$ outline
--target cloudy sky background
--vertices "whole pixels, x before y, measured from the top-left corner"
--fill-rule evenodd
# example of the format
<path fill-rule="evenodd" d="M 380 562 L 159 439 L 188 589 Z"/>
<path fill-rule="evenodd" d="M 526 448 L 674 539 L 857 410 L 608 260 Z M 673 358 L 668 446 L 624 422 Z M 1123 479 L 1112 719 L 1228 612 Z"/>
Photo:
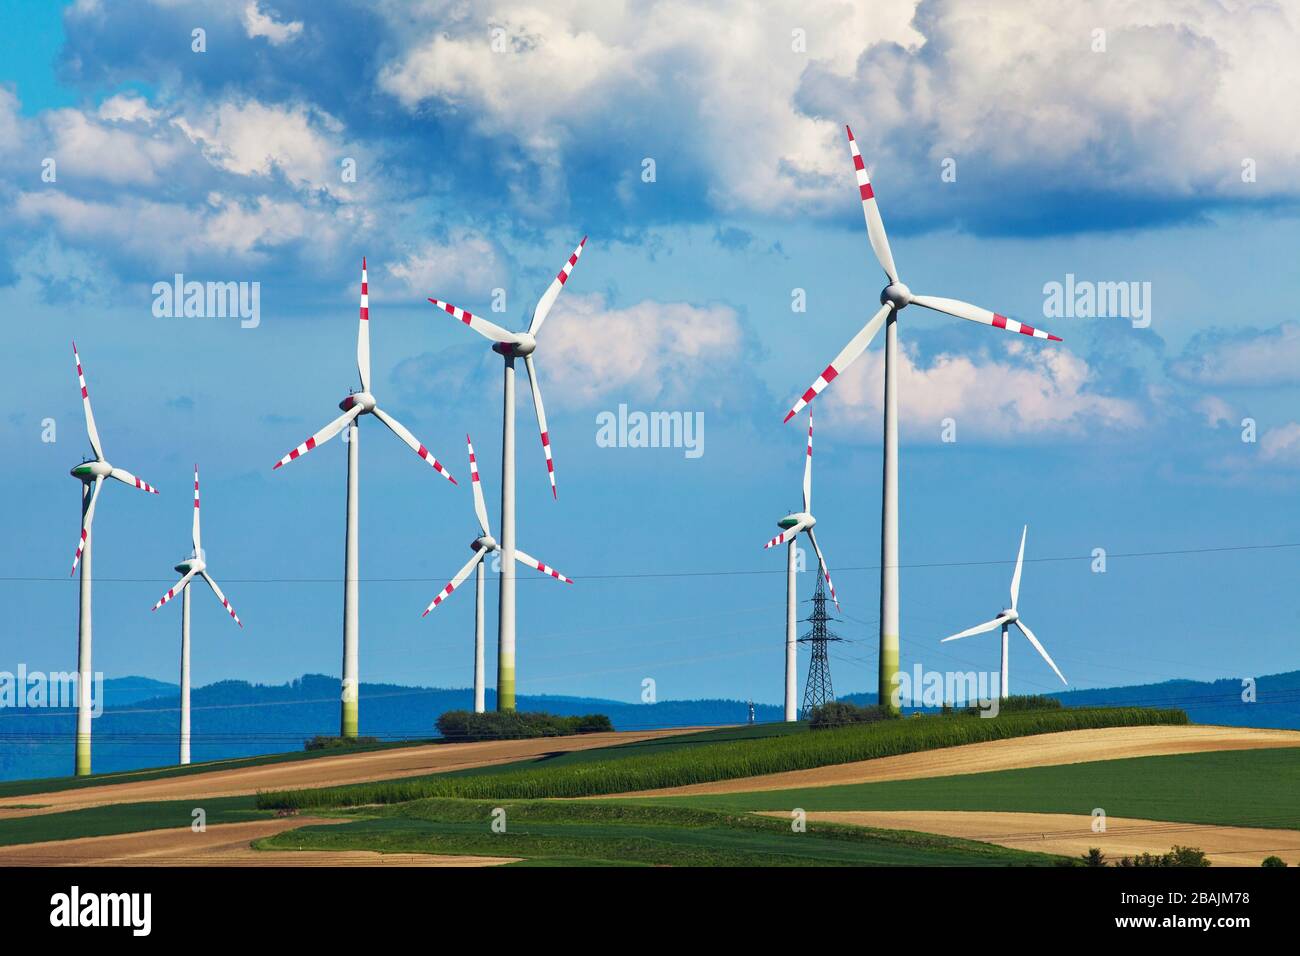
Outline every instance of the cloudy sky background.
<path fill-rule="evenodd" d="M 784 411 L 874 310 L 883 280 L 867 243 L 842 124 L 858 133 L 903 277 L 915 291 L 959 297 L 1049 329 L 1066 340 L 1052 345 L 911 308 L 901 318 L 903 664 L 995 670 L 996 635 L 940 647 L 937 639 L 1003 608 L 1020 526 L 1031 525 L 1021 609 L 1076 687 L 1259 674 L 1300 667 L 1295 549 L 1255 547 L 1300 542 L 1300 317 L 1296 316 L 1300 114 L 1286 104 L 1300 81 L 1300 13 L 1286 3 L 1173 0 L 1038 4 L 1033 13 L 988 0 L 850 3 L 508 3 L 78 1 L 59 8 L 6 1 L 0 38 L 0 303 L 7 321 L 6 406 L 0 424 L 9 490 L 0 509 L 1 669 L 75 666 L 77 485 L 66 472 L 87 451 L 69 342 L 77 338 L 107 456 L 161 488 L 158 498 L 107 486 L 95 521 L 95 667 L 175 680 L 178 611 L 148 612 L 188 547 L 189 464 L 201 464 L 208 561 L 247 626 L 238 632 L 209 597 L 195 595 L 195 680 L 275 681 L 339 669 L 345 447 L 336 441 L 272 475 L 274 460 L 330 419 L 356 377 L 354 357 L 360 257 L 369 257 L 375 394 L 464 482 L 451 488 L 371 419 L 362 429 L 362 679 L 465 687 L 471 676 L 473 598 L 460 594 L 422 621 L 419 613 L 466 557 L 475 532 L 463 435 L 474 434 L 494 523 L 500 484 L 500 363 L 482 340 L 424 302 L 431 295 L 489 315 L 494 289 L 505 289 L 503 324 L 518 328 L 581 236 L 592 238 L 541 336 L 537 357 L 554 444 L 560 499 L 552 502 L 526 387 L 519 396 L 519 544 L 579 583 L 520 577 L 520 691 L 638 698 L 642 678 L 655 678 L 660 697 L 729 696 L 776 702 L 782 690 L 783 556 L 760 548 L 799 499 L 804 420 L 781 426 Z M 878 578 L 881 355 L 878 344 L 819 399 L 813 511 L 845 611 L 832 669 L 837 691 L 874 688 Z M 261 323 L 153 316 L 151 286 L 180 272 L 190 279 L 261 283 Z M 618 407 L 705 413 L 705 451 L 598 448 L 595 416 Z M 1044 284 L 1078 280 L 1151 283 L 1150 327 L 1120 317 L 1044 319 Z M 1052 689 L 1056 678 L 1022 643 L 1011 652 L 1014 690 Z M 1110 552 L 1107 574 L 1090 572 L 1093 548 Z M 944 418 L 956 421 L 957 442 L 939 440 Z M 206 30 L 206 53 L 191 51 L 193 29 Z"/>

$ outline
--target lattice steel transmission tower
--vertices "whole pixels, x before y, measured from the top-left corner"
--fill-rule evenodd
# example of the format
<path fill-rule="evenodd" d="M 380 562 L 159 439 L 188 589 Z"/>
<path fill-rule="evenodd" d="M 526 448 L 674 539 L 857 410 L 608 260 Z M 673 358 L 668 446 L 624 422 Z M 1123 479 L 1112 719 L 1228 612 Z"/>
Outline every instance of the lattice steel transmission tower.
<path fill-rule="evenodd" d="M 807 719 L 811 709 L 834 700 L 827 648 L 827 642 L 843 640 L 827 628 L 832 619 L 826 609 L 827 596 L 824 585 L 824 577 L 819 573 L 817 577 L 817 586 L 812 600 L 813 610 L 807 621 L 812 624 L 812 629 L 797 640 L 801 643 L 811 643 L 812 653 L 801 711 L 799 719 Z"/>

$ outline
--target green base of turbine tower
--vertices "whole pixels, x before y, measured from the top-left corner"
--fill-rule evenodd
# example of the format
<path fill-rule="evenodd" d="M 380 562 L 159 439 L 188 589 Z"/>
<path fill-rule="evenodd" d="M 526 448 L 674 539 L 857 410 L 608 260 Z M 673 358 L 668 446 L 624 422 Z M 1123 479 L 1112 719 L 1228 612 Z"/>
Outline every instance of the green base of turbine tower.
<path fill-rule="evenodd" d="M 898 636 L 884 635 L 882 641 L 879 656 L 880 665 L 878 695 L 880 704 L 887 707 L 890 713 L 896 716 L 901 712 L 893 699 L 896 689 L 896 676 L 899 670 L 899 659 Z"/>

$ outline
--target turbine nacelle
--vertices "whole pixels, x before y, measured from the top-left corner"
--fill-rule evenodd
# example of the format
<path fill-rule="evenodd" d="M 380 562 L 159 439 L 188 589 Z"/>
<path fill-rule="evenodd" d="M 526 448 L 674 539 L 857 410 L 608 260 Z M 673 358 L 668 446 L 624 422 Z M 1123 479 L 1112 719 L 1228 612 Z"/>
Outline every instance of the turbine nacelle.
<path fill-rule="evenodd" d="M 526 332 L 514 333 L 514 340 L 510 342 L 498 342 L 492 345 L 492 349 L 503 356 L 510 356 L 525 357 L 533 353 L 537 346 L 536 339 L 533 334 Z"/>
<path fill-rule="evenodd" d="M 197 574 L 205 570 L 207 566 L 205 561 L 201 555 L 192 555 L 184 559 L 174 566 L 174 570 L 181 574 L 185 574 L 192 571 Z"/>
<path fill-rule="evenodd" d="M 906 307 L 912 300 L 912 292 L 907 285 L 900 281 L 892 283 L 884 288 L 880 295 L 880 301 L 882 305 L 892 305 L 896 311 Z"/>
<path fill-rule="evenodd" d="M 355 407 L 360 406 L 362 414 L 370 413 L 377 407 L 377 401 L 371 392 L 363 390 L 349 395 L 339 403 L 339 408 L 344 411 L 349 411 Z"/>
<path fill-rule="evenodd" d="M 788 529 L 797 527 L 801 530 L 805 530 L 810 529 L 815 526 L 816 520 L 810 513 L 804 512 L 792 513 L 777 521 L 777 525 L 783 529 Z"/>
<path fill-rule="evenodd" d="M 70 474 L 84 482 L 92 482 L 97 478 L 108 478 L 112 471 L 112 467 L 108 462 L 100 460 L 91 460 L 77 465 L 70 470 Z"/>
<path fill-rule="evenodd" d="M 484 534 L 472 542 L 470 546 L 475 552 L 483 550 L 489 553 L 499 550 L 499 546 L 496 540 L 490 535 Z"/>

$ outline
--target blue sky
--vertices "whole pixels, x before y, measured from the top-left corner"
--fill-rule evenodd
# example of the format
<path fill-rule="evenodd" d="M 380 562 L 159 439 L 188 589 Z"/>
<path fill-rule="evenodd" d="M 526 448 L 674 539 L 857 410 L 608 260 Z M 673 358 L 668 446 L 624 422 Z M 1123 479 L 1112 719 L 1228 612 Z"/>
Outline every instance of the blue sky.
<path fill-rule="evenodd" d="M 1255 547 L 1300 542 L 1300 352 L 1296 114 L 1279 106 L 1296 84 L 1297 13 L 1275 3 L 1164 2 L 1071 4 L 1043 18 L 990 1 L 683 5 L 380 3 L 81 1 L 63 6 L 4 2 L 0 76 L 0 304 L 9 320 L 0 431 L 10 486 L 0 509 L 0 584 L 7 608 L 0 669 L 74 667 L 77 586 L 66 577 L 77 536 L 77 484 L 66 473 L 87 450 L 69 341 L 77 339 L 107 456 L 160 487 L 159 497 L 108 486 L 95 519 L 95 665 L 109 674 L 176 679 L 178 610 L 149 611 L 188 547 L 189 465 L 201 464 L 208 563 L 247 626 L 236 630 L 211 598 L 195 595 L 195 680 L 275 681 L 339 669 L 345 447 L 337 441 L 272 474 L 271 464 L 331 418 L 355 378 L 356 310 L 361 256 L 369 257 L 375 393 L 463 482 L 452 488 L 371 419 L 362 427 L 362 680 L 457 686 L 470 682 L 473 598 L 459 593 L 422 621 L 420 611 L 464 560 L 475 532 L 463 435 L 473 433 L 494 523 L 500 484 L 500 363 L 482 340 L 423 301 L 435 295 L 517 329 L 580 237 L 592 237 L 540 338 L 539 365 L 561 493 L 553 502 L 525 387 L 518 402 L 519 545 L 578 581 L 520 578 L 519 689 L 636 699 L 647 676 L 661 696 L 781 697 L 784 593 L 781 555 L 760 548 L 799 499 L 804 423 L 780 424 L 788 406 L 874 310 L 883 281 L 866 239 L 842 124 L 854 125 L 904 279 L 915 291 L 962 298 L 1051 330 L 1066 342 L 1049 345 L 914 308 L 902 313 L 902 653 L 905 666 L 996 669 L 996 640 L 937 641 L 1003 608 L 1020 526 L 1030 524 L 1021 609 L 1075 687 L 1269 673 L 1300 667 L 1294 549 Z M 845 614 L 831 662 L 837 691 L 874 688 L 879 542 L 881 351 L 878 343 L 818 400 L 814 512 Z M 261 321 L 154 317 L 151 287 L 179 272 L 191 279 L 261 283 Z M 596 415 L 619 407 L 704 413 L 704 451 L 598 448 Z M 1150 284 L 1150 326 L 1124 316 L 1046 318 L 1044 286 L 1076 280 Z M 1014 690 L 1053 689 L 1056 677 L 1021 643 L 1011 651 Z M 1093 548 L 1110 553 L 1105 575 L 1090 571 Z"/>

